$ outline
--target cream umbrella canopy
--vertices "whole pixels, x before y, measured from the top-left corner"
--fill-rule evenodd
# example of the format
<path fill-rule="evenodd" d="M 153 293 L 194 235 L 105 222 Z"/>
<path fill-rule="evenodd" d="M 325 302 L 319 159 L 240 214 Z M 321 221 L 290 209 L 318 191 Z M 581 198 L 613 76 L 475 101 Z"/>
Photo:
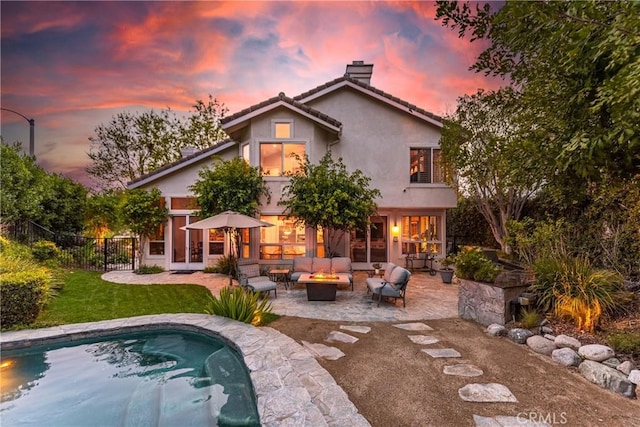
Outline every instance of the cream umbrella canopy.
<path fill-rule="evenodd" d="M 204 219 L 180 228 L 187 230 L 223 229 L 225 233 L 229 236 L 230 244 L 230 254 L 237 257 L 237 228 L 253 228 L 274 226 L 273 224 L 233 211 L 226 211 L 217 215 L 210 217 Z M 230 286 L 231 284 L 231 275 L 230 277 Z"/>
<path fill-rule="evenodd" d="M 233 211 L 226 211 L 219 214 L 196 222 L 185 226 L 185 229 L 214 229 L 247 228 L 252 228 L 273 226 L 273 224 Z"/>

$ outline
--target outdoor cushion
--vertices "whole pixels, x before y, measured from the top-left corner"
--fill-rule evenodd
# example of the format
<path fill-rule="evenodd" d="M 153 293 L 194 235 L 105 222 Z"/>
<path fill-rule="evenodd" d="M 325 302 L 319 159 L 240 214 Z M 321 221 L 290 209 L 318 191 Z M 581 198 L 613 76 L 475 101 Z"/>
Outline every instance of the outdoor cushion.
<path fill-rule="evenodd" d="M 385 281 L 391 281 L 390 278 L 392 272 L 397 266 L 393 263 L 388 263 L 387 267 L 385 269 L 384 277 L 383 277 Z"/>
<path fill-rule="evenodd" d="M 321 271 L 326 273 L 330 273 L 332 268 L 331 265 L 331 259 L 329 258 L 324 258 L 314 257 L 313 260 L 313 273 L 316 273 Z"/>
<path fill-rule="evenodd" d="M 250 264 L 252 265 L 248 265 L 238 266 L 238 267 L 241 273 L 245 275 L 248 279 L 249 278 L 260 276 L 260 271 L 259 264 Z"/>
<path fill-rule="evenodd" d="M 389 276 L 388 282 L 393 284 L 401 282 L 405 280 L 405 272 L 407 272 L 407 270 L 401 267 L 398 267 L 393 269 L 393 270 Z"/>
<path fill-rule="evenodd" d="M 352 270 L 351 259 L 347 257 L 336 257 L 331 259 L 331 270 L 337 273 L 350 273 Z"/>
<path fill-rule="evenodd" d="M 294 257 L 293 260 L 293 271 L 298 273 L 303 272 L 311 273 L 313 272 L 312 268 L 313 262 L 312 258 L 308 257 Z M 298 276 L 299 278 L 299 273 Z"/>

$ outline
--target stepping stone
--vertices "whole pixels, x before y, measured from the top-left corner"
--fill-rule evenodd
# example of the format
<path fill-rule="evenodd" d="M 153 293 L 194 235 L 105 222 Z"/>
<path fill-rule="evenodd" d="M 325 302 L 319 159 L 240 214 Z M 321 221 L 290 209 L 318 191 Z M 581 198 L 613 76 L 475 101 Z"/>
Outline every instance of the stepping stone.
<path fill-rule="evenodd" d="M 329 360 L 336 360 L 346 355 L 338 349 L 334 347 L 330 347 L 323 344 L 315 343 L 310 343 L 303 340 L 301 342 L 304 347 L 310 351 L 312 355 Z"/>
<path fill-rule="evenodd" d="M 530 420 L 522 416 L 518 417 L 510 416 L 498 416 L 494 418 L 481 416 L 474 414 L 473 417 L 476 427 L 550 427 L 548 423 Z"/>
<path fill-rule="evenodd" d="M 434 358 L 460 358 L 461 354 L 457 351 L 451 348 L 439 349 L 433 349 L 427 348 L 429 349 L 423 349 L 421 350 Z"/>
<path fill-rule="evenodd" d="M 444 374 L 457 376 L 472 377 L 479 376 L 483 375 L 483 370 L 473 365 L 467 364 L 459 364 L 455 365 L 448 365 L 444 367 L 443 372 Z"/>
<path fill-rule="evenodd" d="M 337 342 L 350 343 L 354 343 L 358 341 L 358 338 L 355 337 L 345 333 L 337 331 L 331 331 L 326 339 L 327 342 Z"/>
<path fill-rule="evenodd" d="M 474 422 L 476 427 L 503 427 L 502 425 L 497 422 L 494 418 L 489 417 L 481 416 L 474 414 L 473 417 Z"/>
<path fill-rule="evenodd" d="M 413 342 L 420 345 L 424 345 L 433 344 L 438 342 L 440 341 L 436 337 L 423 335 L 409 335 L 408 338 Z"/>
<path fill-rule="evenodd" d="M 405 330 L 414 331 L 430 331 L 435 330 L 429 326 L 425 324 L 420 322 L 419 322 L 414 323 L 398 324 L 393 325 L 394 327 Z"/>
<path fill-rule="evenodd" d="M 469 384 L 459 389 L 458 393 L 462 400 L 472 402 L 518 402 L 516 398 L 506 386 L 496 383 L 489 383 L 485 384 Z"/>
<path fill-rule="evenodd" d="M 345 330 L 352 332 L 368 334 L 371 330 L 371 328 L 367 326 L 347 325 L 342 325 L 341 324 L 340 329 Z"/>
<path fill-rule="evenodd" d="M 522 415 L 520 417 L 516 416 L 496 416 L 495 418 L 500 426 L 511 427 L 511 426 L 518 427 L 551 427 L 548 423 L 540 421 L 535 421 L 535 419 L 529 419 Z M 562 423 L 563 418 L 559 415 L 557 419 L 557 423 Z M 534 418 L 535 416 L 538 414 L 534 414 Z"/>

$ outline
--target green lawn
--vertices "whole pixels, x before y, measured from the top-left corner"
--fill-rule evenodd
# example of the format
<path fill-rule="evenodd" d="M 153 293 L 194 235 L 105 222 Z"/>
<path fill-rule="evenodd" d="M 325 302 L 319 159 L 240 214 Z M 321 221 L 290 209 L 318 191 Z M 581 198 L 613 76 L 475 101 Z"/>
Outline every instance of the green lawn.
<path fill-rule="evenodd" d="M 150 314 L 173 313 L 204 313 L 210 292 L 204 287 L 196 285 L 134 285 L 110 283 L 102 280 L 100 272 L 92 272 L 77 270 L 64 273 L 64 288 L 60 291 L 58 296 L 54 297 L 35 323 L 31 328 L 64 324 L 96 321 Z"/>

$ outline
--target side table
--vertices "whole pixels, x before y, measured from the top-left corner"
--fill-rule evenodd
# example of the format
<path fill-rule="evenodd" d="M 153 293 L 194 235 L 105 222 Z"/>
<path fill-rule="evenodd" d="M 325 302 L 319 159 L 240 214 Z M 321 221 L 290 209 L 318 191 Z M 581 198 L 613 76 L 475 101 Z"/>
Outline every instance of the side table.
<path fill-rule="evenodd" d="M 269 275 L 270 279 L 278 284 L 283 284 L 286 290 L 288 289 L 290 282 L 290 270 L 286 269 L 274 269 L 269 271 Z"/>

